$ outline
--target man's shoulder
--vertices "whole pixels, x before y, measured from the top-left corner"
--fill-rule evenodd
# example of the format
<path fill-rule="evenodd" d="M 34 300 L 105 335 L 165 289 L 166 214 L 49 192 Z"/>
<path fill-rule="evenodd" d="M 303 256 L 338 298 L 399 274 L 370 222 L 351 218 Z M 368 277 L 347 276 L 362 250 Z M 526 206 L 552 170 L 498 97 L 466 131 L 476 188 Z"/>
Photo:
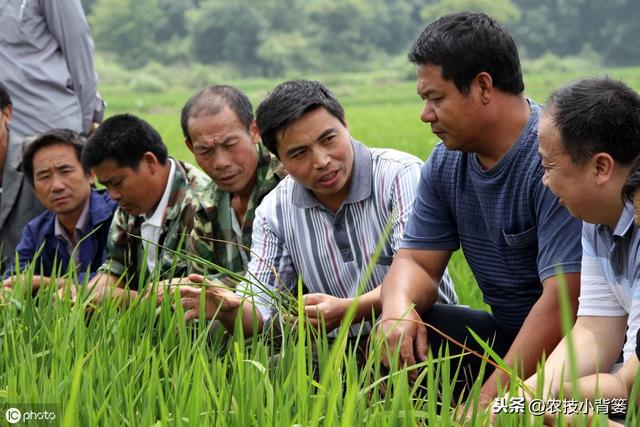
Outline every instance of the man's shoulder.
<path fill-rule="evenodd" d="M 173 178 L 180 181 L 182 187 L 193 192 L 199 193 L 206 189 L 211 183 L 209 176 L 196 166 L 186 162 L 174 159 L 176 166 L 176 178 Z"/>
<path fill-rule="evenodd" d="M 267 178 L 270 178 L 278 182 L 285 178 L 288 174 L 282 165 L 279 159 L 273 154 L 269 153 L 268 169 L 267 174 Z"/>
<path fill-rule="evenodd" d="M 180 210 L 191 208 L 198 210 L 206 208 L 209 204 L 212 193 L 212 180 L 201 170 L 192 164 L 174 159 L 176 166 L 176 170 L 168 208 L 170 210 L 176 208 Z"/>
<path fill-rule="evenodd" d="M 294 179 L 290 176 L 286 175 L 274 186 L 272 190 L 265 195 L 256 209 L 256 212 L 259 211 L 263 214 L 266 212 L 273 213 L 275 209 L 282 208 L 292 209 L 296 207 L 293 203 L 293 194 L 296 183 Z"/>
<path fill-rule="evenodd" d="M 104 222 L 112 219 L 118 206 L 117 204 L 109 195 L 105 190 L 92 189 L 90 197 L 91 202 L 90 211 L 92 218 L 91 222 L 95 224 Z"/>
<path fill-rule="evenodd" d="M 45 210 L 28 222 L 23 230 L 22 234 L 23 238 L 28 232 L 33 239 L 39 243 L 45 239 L 46 237 L 54 235 L 55 229 L 55 213 L 49 210 Z"/>
<path fill-rule="evenodd" d="M 385 165 L 395 166 L 403 168 L 404 167 L 416 165 L 421 166 L 424 162 L 420 159 L 412 154 L 394 149 L 386 148 L 370 148 L 372 159 L 373 162 Z"/>

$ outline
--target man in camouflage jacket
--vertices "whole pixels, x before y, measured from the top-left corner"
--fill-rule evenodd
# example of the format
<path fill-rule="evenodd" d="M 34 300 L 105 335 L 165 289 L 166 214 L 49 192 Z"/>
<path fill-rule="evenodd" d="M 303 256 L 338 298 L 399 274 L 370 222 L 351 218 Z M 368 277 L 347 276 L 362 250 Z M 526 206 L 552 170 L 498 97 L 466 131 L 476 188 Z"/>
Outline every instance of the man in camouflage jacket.
<path fill-rule="evenodd" d="M 207 212 L 202 198 L 204 189 L 210 182 L 209 178 L 194 166 L 170 158 L 159 134 L 146 122 L 132 115 L 124 114 L 111 117 L 101 125 L 88 141 L 82 156 L 83 165 L 92 169 L 96 176 L 119 206 L 110 229 L 107 259 L 88 286 L 97 302 L 109 295 L 122 298 L 125 302 L 155 280 L 167 281 L 178 280 L 189 273 L 191 256 L 181 251 L 195 221 L 207 222 Z M 193 244 L 200 247 L 196 238 Z"/>
<path fill-rule="evenodd" d="M 190 251 L 201 255 L 207 262 L 195 262 L 194 270 L 201 273 L 217 273 L 213 264 L 235 272 L 244 272 L 250 259 L 251 236 L 255 210 L 262 200 L 286 175 L 279 161 L 261 144 L 250 101 L 244 93 L 232 86 L 217 85 L 202 89 L 188 100 L 182 110 L 181 123 L 186 145 L 194 155 L 197 163 L 214 181 L 205 190 L 208 196 L 205 202 L 208 219 L 196 218 L 188 245 Z"/>

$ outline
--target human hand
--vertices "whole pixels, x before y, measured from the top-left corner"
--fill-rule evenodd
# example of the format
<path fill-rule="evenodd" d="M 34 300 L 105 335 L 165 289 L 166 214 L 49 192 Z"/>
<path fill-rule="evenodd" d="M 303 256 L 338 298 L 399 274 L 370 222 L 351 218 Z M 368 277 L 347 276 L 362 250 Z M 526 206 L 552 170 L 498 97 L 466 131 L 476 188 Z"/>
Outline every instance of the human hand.
<path fill-rule="evenodd" d="M 384 366 L 389 367 L 391 354 L 399 347 L 399 364 L 410 366 L 414 365 L 418 362 L 422 362 L 426 360 L 427 348 L 427 331 L 418 313 L 412 308 L 409 312 L 387 311 L 383 311 L 382 315 L 378 323 L 377 334 L 378 338 L 386 341 L 386 345 L 383 345 L 381 351 L 381 359 Z M 409 379 L 415 382 L 419 373 L 415 370 L 409 370 Z"/>
<path fill-rule="evenodd" d="M 204 291 L 204 313 L 205 319 L 209 320 L 218 315 L 234 315 L 236 311 L 242 304 L 242 298 L 234 293 L 231 289 L 222 284 L 218 284 L 200 275 L 192 274 L 187 277 L 190 284 L 197 285 L 206 285 L 206 287 L 200 286 L 180 286 L 179 291 L 181 304 L 185 310 L 184 318 L 186 322 L 200 317 L 200 302 Z"/>
<path fill-rule="evenodd" d="M 62 302 L 68 297 L 72 305 L 75 305 L 77 302 L 78 295 L 80 291 L 77 286 L 79 285 L 71 284 L 68 286 L 60 287 L 54 294 L 54 302 Z"/>
<path fill-rule="evenodd" d="M 173 291 L 176 287 L 187 285 L 191 283 L 188 278 L 174 278 L 170 279 L 157 282 L 157 286 L 155 283 L 148 283 L 146 289 L 142 297 L 143 298 L 147 299 L 155 296 L 156 300 L 156 306 L 160 306 L 162 303 L 166 295 L 171 295 Z"/>
<path fill-rule="evenodd" d="M 12 277 L 8 277 L 2 281 L 2 285 L 1 288 L 3 289 L 10 290 L 13 288 L 13 284 L 14 278 Z"/>
<path fill-rule="evenodd" d="M 309 323 L 317 328 L 323 320 L 327 332 L 331 331 L 339 326 L 353 300 L 350 298 L 342 298 L 320 293 L 307 294 L 302 296 L 303 308 Z M 293 322 L 297 321 L 298 316 L 287 316 L 287 320 Z"/>

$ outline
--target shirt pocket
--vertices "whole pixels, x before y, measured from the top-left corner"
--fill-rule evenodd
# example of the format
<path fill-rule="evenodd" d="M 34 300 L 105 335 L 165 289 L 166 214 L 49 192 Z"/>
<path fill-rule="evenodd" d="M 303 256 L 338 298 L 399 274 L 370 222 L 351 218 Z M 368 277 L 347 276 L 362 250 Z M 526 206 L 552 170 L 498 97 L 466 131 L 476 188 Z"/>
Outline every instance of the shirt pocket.
<path fill-rule="evenodd" d="M 510 272 L 520 277 L 525 273 L 530 273 L 533 267 L 537 276 L 537 254 L 538 250 L 537 233 L 537 227 L 533 226 L 525 231 L 513 234 L 502 230 L 502 234 L 504 239 L 505 245 L 502 250 L 504 259 L 507 267 Z"/>
<path fill-rule="evenodd" d="M 7 4 L 10 2 L 5 2 L 6 4 L 0 7 L 0 42 L 5 45 L 12 46 L 20 44 L 24 39 L 23 32 L 21 27 L 20 10 L 20 5 Z"/>

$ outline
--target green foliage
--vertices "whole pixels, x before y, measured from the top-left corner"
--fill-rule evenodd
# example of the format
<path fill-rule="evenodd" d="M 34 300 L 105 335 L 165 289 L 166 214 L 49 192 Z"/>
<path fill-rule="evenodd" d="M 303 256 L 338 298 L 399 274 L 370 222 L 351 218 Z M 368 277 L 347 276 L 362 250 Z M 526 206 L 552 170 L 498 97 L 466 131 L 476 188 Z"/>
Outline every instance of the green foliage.
<path fill-rule="evenodd" d="M 495 1 L 493 0 L 439 0 L 424 7 L 421 14 L 425 21 L 429 22 L 434 20 L 441 16 L 454 12 L 475 11 L 486 13 L 502 23 L 515 23 L 520 19 L 521 15 L 520 11 L 516 5 L 510 0 Z"/>
<path fill-rule="evenodd" d="M 128 68 L 139 68 L 151 61 L 167 64 L 213 64 L 227 67 L 244 76 L 281 76 L 293 73 L 349 71 L 375 69 L 387 63 L 390 57 L 402 58 L 417 35 L 428 23 L 447 13 L 468 10 L 484 11 L 510 28 L 524 57 L 537 58 L 549 52 L 557 56 L 577 56 L 587 52 L 591 58 L 600 58 L 607 64 L 634 64 L 640 56 L 640 45 L 632 42 L 640 35 L 640 11 L 631 0 L 611 0 L 605 7 L 599 0 L 426 0 L 344 0 L 339 2 L 328 0 L 238 0 L 233 2 L 222 0 L 84 0 L 99 51 L 112 53 L 119 62 Z"/>

